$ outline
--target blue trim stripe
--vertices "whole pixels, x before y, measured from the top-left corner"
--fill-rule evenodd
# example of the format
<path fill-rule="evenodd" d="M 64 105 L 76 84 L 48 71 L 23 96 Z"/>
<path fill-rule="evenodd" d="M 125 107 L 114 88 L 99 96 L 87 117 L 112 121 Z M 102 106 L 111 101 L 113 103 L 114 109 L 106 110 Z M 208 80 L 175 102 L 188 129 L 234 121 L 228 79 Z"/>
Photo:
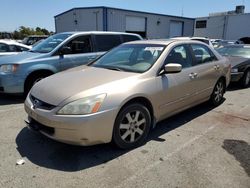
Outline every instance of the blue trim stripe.
<path fill-rule="evenodd" d="M 105 6 L 103 9 L 103 31 L 108 31 L 108 24 L 107 13 L 107 9 Z"/>
<path fill-rule="evenodd" d="M 98 6 L 94 7 L 81 7 L 73 8 L 69 10 L 59 14 L 53 17 L 55 18 L 59 16 L 64 14 L 73 10 L 80 9 L 97 9 L 99 8 L 108 10 L 107 9 L 119 10 L 122 11 L 126 11 L 138 13 L 148 14 L 153 15 L 166 16 L 176 18 L 187 19 L 192 20 L 196 20 L 193 18 L 184 17 L 178 16 L 168 15 L 164 14 L 154 13 L 139 11 L 130 10 L 118 8 L 115 8 L 103 6 Z"/>

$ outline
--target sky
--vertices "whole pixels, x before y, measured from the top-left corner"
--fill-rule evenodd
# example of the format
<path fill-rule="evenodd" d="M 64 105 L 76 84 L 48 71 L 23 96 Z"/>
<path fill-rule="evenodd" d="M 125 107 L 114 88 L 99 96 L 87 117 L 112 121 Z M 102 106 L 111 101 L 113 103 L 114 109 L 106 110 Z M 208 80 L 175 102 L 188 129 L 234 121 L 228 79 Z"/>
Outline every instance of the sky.
<path fill-rule="evenodd" d="M 183 15 L 183 16 L 192 18 L 206 16 L 210 13 L 219 12 L 223 12 L 231 10 L 234 10 L 236 5 L 240 5 L 244 4 L 246 7 L 245 12 L 250 12 L 250 0 L 1 0 L 0 11 L 0 31 L 13 31 L 17 29 L 21 26 L 29 27 L 34 28 L 39 27 L 48 29 L 50 31 L 55 31 L 54 16 L 75 7 L 107 6 L 112 7 L 133 10 L 164 14 L 179 16 Z"/>

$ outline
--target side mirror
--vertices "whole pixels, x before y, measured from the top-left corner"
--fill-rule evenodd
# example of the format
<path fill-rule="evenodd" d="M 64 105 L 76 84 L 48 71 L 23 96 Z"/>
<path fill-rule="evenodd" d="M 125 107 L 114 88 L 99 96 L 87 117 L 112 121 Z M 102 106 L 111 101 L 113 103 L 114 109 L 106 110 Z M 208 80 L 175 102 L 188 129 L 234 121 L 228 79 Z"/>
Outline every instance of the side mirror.
<path fill-rule="evenodd" d="M 164 73 L 177 73 L 181 72 L 182 68 L 182 66 L 183 65 L 174 63 L 170 63 L 164 66 L 163 74 Z"/>
<path fill-rule="evenodd" d="M 70 47 L 64 46 L 60 49 L 59 55 L 63 56 L 63 55 L 67 54 L 71 54 L 72 53 L 72 49 Z"/>

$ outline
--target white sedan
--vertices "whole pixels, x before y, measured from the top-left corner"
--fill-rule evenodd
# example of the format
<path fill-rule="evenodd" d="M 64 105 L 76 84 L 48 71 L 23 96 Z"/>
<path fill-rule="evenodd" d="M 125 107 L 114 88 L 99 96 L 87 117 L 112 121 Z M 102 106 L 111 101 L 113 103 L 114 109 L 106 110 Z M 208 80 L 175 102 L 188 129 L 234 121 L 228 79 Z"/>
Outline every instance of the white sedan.
<path fill-rule="evenodd" d="M 2 39 L 4 40 L 0 40 L 0 57 L 2 56 L 13 55 L 17 54 L 21 52 L 30 50 L 31 48 L 31 47 L 17 42 L 13 40 L 5 39 L 6 40 Z"/>

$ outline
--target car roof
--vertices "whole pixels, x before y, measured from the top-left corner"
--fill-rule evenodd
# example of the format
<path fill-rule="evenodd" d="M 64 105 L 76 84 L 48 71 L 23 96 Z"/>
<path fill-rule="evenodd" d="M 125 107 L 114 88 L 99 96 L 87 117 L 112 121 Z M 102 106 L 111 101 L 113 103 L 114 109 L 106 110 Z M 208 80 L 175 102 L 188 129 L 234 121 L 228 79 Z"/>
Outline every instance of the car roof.
<path fill-rule="evenodd" d="M 226 45 L 223 47 L 221 48 L 250 48 L 250 45 L 248 44 L 230 44 L 232 45 L 228 44 L 230 45 Z"/>
<path fill-rule="evenodd" d="M 140 36 L 140 35 L 133 33 L 119 32 L 103 31 L 74 31 L 70 32 L 63 32 L 59 34 L 70 34 L 74 35 L 87 34 L 111 34 L 116 35 L 114 34 L 121 35 L 119 34 L 127 35 Z"/>
<path fill-rule="evenodd" d="M 8 45 L 16 45 L 24 47 L 29 49 L 32 48 L 28 46 L 17 42 L 15 40 L 7 39 L 0 39 L 0 43 L 4 43 Z"/>
<path fill-rule="evenodd" d="M 174 43 L 174 42 L 182 44 L 185 43 L 189 43 L 204 44 L 203 42 L 187 39 L 187 40 L 182 39 L 184 40 L 175 39 L 171 38 L 172 39 L 155 39 L 145 40 L 141 40 L 128 42 L 125 44 L 152 44 L 165 45 L 169 45 L 170 43 Z"/>
<path fill-rule="evenodd" d="M 10 44 L 19 44 L 19 43 L 13 40 L 9 39 L 1 39 L 0 41 L 1 43 Z"/>
<path fill-rule="evenodd" d="M 207 40 L 211 40 L 209 38 L 203 37 L 173 37 L 170 39 L 183 40 L 192 40 L 196 39 Z"/>
<path fill-rule="evenodd" d="M 39 38 L 47 37 L 50 35 L 30 35 L 25 38 L 32 37 L 39 37 L 37 38 L 41 37 Z"/>

